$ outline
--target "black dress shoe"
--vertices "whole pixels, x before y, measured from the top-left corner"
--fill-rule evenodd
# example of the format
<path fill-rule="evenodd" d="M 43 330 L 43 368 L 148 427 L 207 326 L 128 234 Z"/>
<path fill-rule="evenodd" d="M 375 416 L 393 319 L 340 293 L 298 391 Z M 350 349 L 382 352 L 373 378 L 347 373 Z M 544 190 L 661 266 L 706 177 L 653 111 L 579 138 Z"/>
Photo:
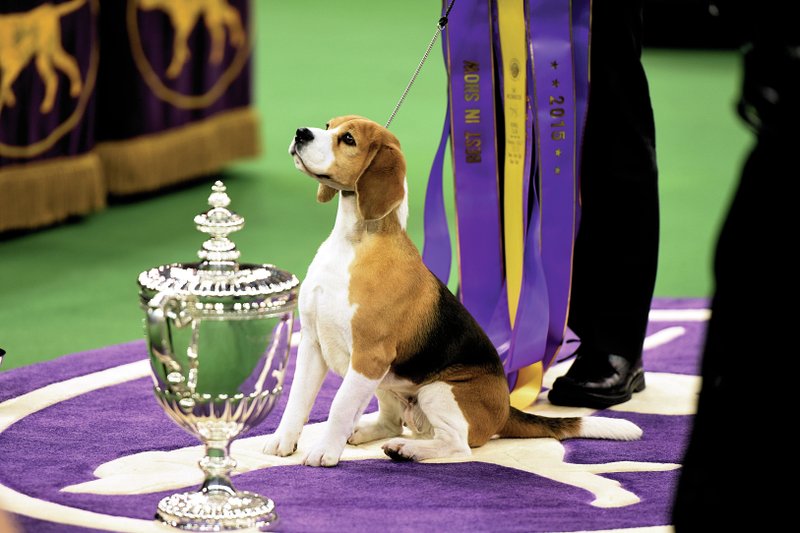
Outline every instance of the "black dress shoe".
<path fill-rule="evenodd" d="M 645 387 L 644 373 L 640 357 L 632 362 L 621 356 L 613 354 L 606 354 L 587 350 L 583 352 L 579 349 L 575 360 L 565 376 L 557 378 L 548 396 L 549 401 L 554 405 L 587 407 L 601 409 L 630 400 L 633 393 L 642 391 Z"/>

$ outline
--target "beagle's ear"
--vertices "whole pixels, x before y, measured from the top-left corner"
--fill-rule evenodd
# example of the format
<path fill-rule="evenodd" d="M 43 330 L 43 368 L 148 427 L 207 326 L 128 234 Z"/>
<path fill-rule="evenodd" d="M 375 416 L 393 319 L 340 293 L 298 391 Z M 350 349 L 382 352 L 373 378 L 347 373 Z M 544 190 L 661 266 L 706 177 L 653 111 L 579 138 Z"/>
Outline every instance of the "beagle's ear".
<path fill-rule="evenodd" d="M 328 186 L 320 183 L 318 186 L 317 197 L 317 201 L 321 203 L 325 203 L 330 201 L 337 193 L 337 189 Z"/>
<path fill-rule="evenodd" d="M 398 146 L 392 143 L 381 145 L 369 165 L 356 182 L 357 206 L 362 217 L 366 220 L 375 220 L 383 218 L 401 203 L 405 195 L 404 180 L 406 173 L 406 165 L 404 157 Z"/>

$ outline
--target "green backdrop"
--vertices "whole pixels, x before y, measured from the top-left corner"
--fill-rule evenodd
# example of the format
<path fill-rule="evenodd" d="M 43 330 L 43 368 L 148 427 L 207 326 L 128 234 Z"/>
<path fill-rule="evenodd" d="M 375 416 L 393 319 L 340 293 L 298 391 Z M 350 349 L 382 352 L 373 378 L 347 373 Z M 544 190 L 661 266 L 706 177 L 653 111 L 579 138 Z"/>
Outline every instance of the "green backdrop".
<path fill-rule="evenodd" d="M 433 33 L 439 15 L 437 2 L 422 0 L 399 2 L 305 0 L 301 2 L 256 2 L 252 31 L 257 42 L 253 57 L 255 103 L 262 115 L 263 157 L 232 166 L 217 176 L 149 198 L 119 203 L 96 215 L 20 236 L 0 236 L 0 346 L 9 353 L 0 371 L 69 353 L 142 338 L 142 313 L 137 304 L 136 277 L 141 270 L 164 263 L 193 260 L 203 238 L 193 227 L 192 216 L 205 209 L 212 178 L 223 177 L 232 198 L 231 207 L 246 218 L 246 228 L 233 236 L 246 262 L 271 262 L 302 277 L 318 246 L 331 229 L 336 206 L 315 204 L 315 183 L 295 170 L 286 148 L 298 126 L 322 126 L 332 116 L 354 113 L 385 122 Z M 740 75 L 739 60 L 735 52 L 647 50 L 645 56 L 656 116 L 660 176 L 662 236 L 656 295 L 696 297 L 711 295 L 711 261 L 715 236 L 751 139 L 733 113 Z M 427 176 L 441 130 L 446 94 L 444 63 L 438 50 L 431 57 L 392 126 L 407 156 L 410 194 L 409 232 L 418 246 L 422 244 L 422 204 Z"/>

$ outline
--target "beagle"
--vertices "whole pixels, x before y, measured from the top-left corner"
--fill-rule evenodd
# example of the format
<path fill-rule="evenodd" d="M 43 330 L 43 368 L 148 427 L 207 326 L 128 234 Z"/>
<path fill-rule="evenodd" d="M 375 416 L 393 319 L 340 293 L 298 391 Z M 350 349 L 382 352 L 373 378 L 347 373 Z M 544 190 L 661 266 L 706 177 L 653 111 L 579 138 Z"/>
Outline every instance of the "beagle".
<path fill-rule="evenodd" d="M 333 231 L 319 248 L 300 290 L 299 307 L 302 329 L 294 379 L 284 414 L 274 434 L 268 436 L 264 453 L 285 456 L 293 453 L 328 368 L 344 378 L 333 400 L 323 439 L 306 452 L 303 463 L 312 466 L 336 466 L 346 443 L 355 445 L 389 437 L 382 450 L 394 460 L 420 460 L 471 455 L 470 447 L 479 447 L 495 436 L 504 437 L 604 438 L 630 440 L 641 437 L 641 430 L 630 421 L 606 418 L 548 418 L 525 413 L 510 406 L 508 384 L 497 351 L 475 320 L 453 294 L 427 268 L 405 230 L 408 211 L 405 160 L 396 136 L 376 123 L 354 115 L 332 119 L 325 128 L 299 128 L 288 150 L 297 168 L 318 182 L 317 201 L 326 202 L 341 193 Z M 358 422 L 373 395 L 379 399 L 379 414 L 375 422 Z M 415 438 L 400 437 L 406 425 Z"/>

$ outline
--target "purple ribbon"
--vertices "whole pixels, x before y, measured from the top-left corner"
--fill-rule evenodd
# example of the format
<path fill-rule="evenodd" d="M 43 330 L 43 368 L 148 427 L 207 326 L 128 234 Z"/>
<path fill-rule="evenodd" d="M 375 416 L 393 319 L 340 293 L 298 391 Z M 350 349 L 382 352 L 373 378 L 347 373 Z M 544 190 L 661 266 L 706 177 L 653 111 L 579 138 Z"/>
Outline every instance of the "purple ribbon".
<path fill-rule="evenodd" d="M 512 388 L 519 369 L 541 361 L 545 370 L 564 341 L 569 298 L 573 244 L 577 229 L 577 202 L 578 158 L 588 99 L 588 49 L 591 0 L 538 0 L 528 3 L 529 59 L 529 102 L 534 108 L 527 118 L 528 131 L 535 133 L 536 142 L 529 141 L 525 160 L 526 175 L 531 176 L 524 189 L 525 207 L 524 260 L 521 293 L 513 330 L 510 325 L 504 276 L 500 222 L 502 218 L 498 184 L 492 58 L 492 33 L 497 33 L 488 1 L 464 0 L 451 13 L 446 46 L 451 89 L 449 123 L 453 150 L 459 244 L 460 286 L 462 300 L 487 332 L 500 353 Z M 448 127 L 448 119 L 432 168 L 425 208 L 426 241 L 423 256 L 432 271 L 446 283 L 451 259 L 443 197 L 441 171 Z"/>
<path fill-rule="evenodd" d="M 447 62 L 450 79 L 451 141 L 455 179 L 457 231 L 460 259 L 459 263 L 460 295 L 462 302 L 483 327 L 488 324 L 502 288 L 503 275 L 502 242 L 499 212 L 498 167 L 495 139 L 495 99 L 490 8 L 490 0 L 474 0 L 461 2 L 451 13 L 447 27 L 448 56 Z"/>
<path fill-rule="evenodd" d="M 533 60 L 534 80 L 532 97 L 536 110 L 536 124 L 539 152 L 539 163 L 541 226 L 541 254 L 542 266 L 548 289 L 549 322 L 546 349 L 541 359 L 547 367 L 564 339 L 570 292 L 572 259 L 576 221 L 576 138 L 575 87 L 571 35 L 571 1 L 567 6 L 560 0 L 537 0 L 529 4 L 529 26 L 531 30 L 531 53 Z"/>
<path fill-rule="evenodd" d="M 576 214 L 576 222 L 575 227 L 576 235 L 580 222 L 580 189 L 582 162 L 581 151 L 588 107 L 589 89 L 590 56 L 591 12 L 592 0 L 572 0 L 573 51 L 576 102 L 575 100 L 577 148 L 578 152 L 577 185 L 578 208 Z"/>
<path fill-rule="evenodd" d="M 431 271 L 435 275 L 447 286 L 449 278 L 452 258 L 448 225 L 443 192 L 443 167 L 445 150 L 449 136 L 450 124 L 450 107 L 448 101 L 441 140 L 431 167 L 426 193 L 424 217 L 424 236 L 423 260 Z"/>

